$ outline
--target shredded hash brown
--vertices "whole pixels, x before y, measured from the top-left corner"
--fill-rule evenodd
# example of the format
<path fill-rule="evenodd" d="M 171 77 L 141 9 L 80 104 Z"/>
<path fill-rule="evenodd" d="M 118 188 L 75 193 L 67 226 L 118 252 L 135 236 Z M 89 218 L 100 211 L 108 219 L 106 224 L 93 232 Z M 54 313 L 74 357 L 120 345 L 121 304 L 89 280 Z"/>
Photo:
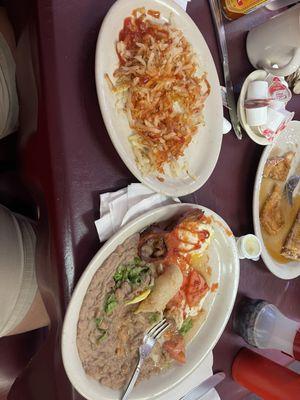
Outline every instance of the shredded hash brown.
<path fill-rule="evenodd" d="M 129 137 L 138 167 L 144 176 L 154 174 L 161 180 L 166 172 L 165 168 L 168 164 L 171 175 L 177 176 L 179 171 L 178 162 L 197 131 L 199 124 L 204 124 L 203 111 L 205 101 L 210 92 L 210 86 L 205 73 L 199 76 L 197 74 L 198 65 L 190 44 L 186 40 L 182 32 L 167 22 L 161 22 L 159 12 L 142 8 L 133 11 L 131 16 L 125 19 L 123 28 L 120 32 L 116 48 L 120 66 L 114 71 L 114 84 L 106 73 L 105 77 L 114 93 L 123 94 L 123 108 L 128 118 L 129 124 L 133 134 Z"/>

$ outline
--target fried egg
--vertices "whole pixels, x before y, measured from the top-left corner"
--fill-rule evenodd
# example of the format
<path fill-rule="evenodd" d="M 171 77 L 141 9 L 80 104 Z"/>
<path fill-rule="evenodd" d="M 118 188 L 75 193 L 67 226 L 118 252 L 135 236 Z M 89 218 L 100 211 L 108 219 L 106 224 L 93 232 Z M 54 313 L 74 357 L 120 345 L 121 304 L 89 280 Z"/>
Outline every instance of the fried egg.
<path fill-rule="evenodd" d="M 211 225 L 202 223 L 193 222 L 191 223 L 184 223 L 178 227 L 177 232 L 177 236 L 179 240 L 179 251 L 183 253 L 187 253 L 191 255 L 198 254 L 198 255 L 203 254 L 208 247 L 210 243 L 213 233 L 213 229 Z"/>

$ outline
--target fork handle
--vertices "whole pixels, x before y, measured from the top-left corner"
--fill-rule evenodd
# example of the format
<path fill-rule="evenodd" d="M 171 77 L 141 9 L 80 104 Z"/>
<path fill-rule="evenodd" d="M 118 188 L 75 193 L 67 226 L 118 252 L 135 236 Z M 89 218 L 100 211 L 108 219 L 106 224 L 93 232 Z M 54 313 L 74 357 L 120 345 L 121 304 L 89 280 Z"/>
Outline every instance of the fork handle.
<path fill-rule="evenodd" d="M 122 400 L 127 400 L 136 382 L 141 370 L 142 365 L 144 360 L 140 357 L 139 356 L 139 360 L 137 364 L 133 374 L 129 381 L 129 382 L 125 390 L 121 399 Z"/>

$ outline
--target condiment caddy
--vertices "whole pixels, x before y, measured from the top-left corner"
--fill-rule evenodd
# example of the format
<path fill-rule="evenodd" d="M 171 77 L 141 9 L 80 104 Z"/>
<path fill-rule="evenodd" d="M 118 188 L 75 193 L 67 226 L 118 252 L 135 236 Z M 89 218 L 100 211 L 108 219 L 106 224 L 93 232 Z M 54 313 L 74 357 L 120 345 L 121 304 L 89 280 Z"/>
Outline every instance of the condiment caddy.
<path fill-rule="evenodd" d="M 275 76 L 262 70 L 256 70 L 247 77 L 243 85 L 238 102 L 238 116 L 243 127 L 252 140 L 261 145 L 267 145 L 271 143 L 279 133 L 283 131 L 287 125 L 294 117 L 294 113 L 286 110 L 286 106 L 292 95 L 284 78 Z"/>

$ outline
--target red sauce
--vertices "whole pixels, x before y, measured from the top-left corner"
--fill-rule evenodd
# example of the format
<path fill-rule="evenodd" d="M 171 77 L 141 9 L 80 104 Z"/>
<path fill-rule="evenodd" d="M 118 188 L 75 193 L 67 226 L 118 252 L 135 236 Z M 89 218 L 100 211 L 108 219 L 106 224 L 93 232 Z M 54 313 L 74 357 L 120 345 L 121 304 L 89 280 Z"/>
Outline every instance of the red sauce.
<path fill-rule="evenodd" d="M 190 257 L 190 252 L 195 251 L 201 248 L 202 244 L 208 239 L 210 235 L 209 231 L 205 229 L 198 231 L 198 224 L 201 220 L 205 223 L 210 223 L 211 221 L 210 217 L 206 217 L 203 212 L 195 216 L 194 212 L 190 217 L 191 219 L 184 220 L 166 236 L 165 240 L 168 251 L 166 258 L 167 263 L 176 263 L 180 266 L 181 270 L 185 270 L 189 269 Z M 197 237 L 196 243 L 192 243 L 186 238 L 180 238 L 180 230 L 186 231 Z M 187 244 L 189 248 L 188 250 L 184 250 L 184 248 L 182 248 L 182 244 Z"/>
<path fill-rule="evenodd" d="M 160 26 L 152 23 L 148 20 L 146 20 L 146 15 L 145 10 L 138 18 L 137 16 L 138 10 L 134 10 L 131 16 L 124 19 L 123 27 L 119 34 L 119 40 L 124 42 L 126 47 L 128 50 L 136 48 L 136 43 L 143 43 L 147 42 L 147 36 L 152 36 L 157 39 L 163 35 L 169 36 L 167 32 L 161 30 Z M 150 10 L 149 9 L 148 14 L 156 18 L 160 18 L 160 14 L 158 11 Z"/>
<path fill-rule="evenodd" d="M 129 49 L 135 47 L 135 43 L 140 41 L 141 39 L 141 34 L 142 32 L 141 27 L 142 27 L 141 23 L 137 23 L 139 19 L 133 19 L 132 17 L 128 17 L 124 19 L 123 29 L 120 31 L 119 36 L 119 40 L 124 42 L 127 48 Z"/>
<path fill-rule="evenodd" d="M 119 40 L 124 41 L 128 49 L 135 48 L 137 42 L 142 42 L 143 35 L 151 33 L 153 29 L 144 21 L 144 17 L 141 16 L 135 19 L 133 17 L 129 17 L 125 18 L 123 28 L 119 34 Z"/>
<path fill-rule="evenodd" d="M 214 292 L 218 289 L 219 285 L 218 283 L 213 283 L 211 286 L 211 292 Z"/>
<path fill-rule="evenodd" d="M 176 251 L 177 255 L 178 253 L 187 254 L 191 252 L 200 249 L 203 243 L 210 235 L 209 231 L 206 230 L 198 231 L 182 226 L 178 225 L 180 226 L 176 228 L 168 235 L 166 240 L 168 249 L 172 252 Z M 179 239 L 179 232 L 177 231 L 181 230 L 181 229 L 189 232 L 194 235 L 197 235 L 198 238 L 197 243 L 194 244 L 190 243 L 188 239 L 182 239 L 184 238 Z M 182 243 L 191 245 L 189 250 L 185 250 L 181 248 L 180 249 Z"/>

